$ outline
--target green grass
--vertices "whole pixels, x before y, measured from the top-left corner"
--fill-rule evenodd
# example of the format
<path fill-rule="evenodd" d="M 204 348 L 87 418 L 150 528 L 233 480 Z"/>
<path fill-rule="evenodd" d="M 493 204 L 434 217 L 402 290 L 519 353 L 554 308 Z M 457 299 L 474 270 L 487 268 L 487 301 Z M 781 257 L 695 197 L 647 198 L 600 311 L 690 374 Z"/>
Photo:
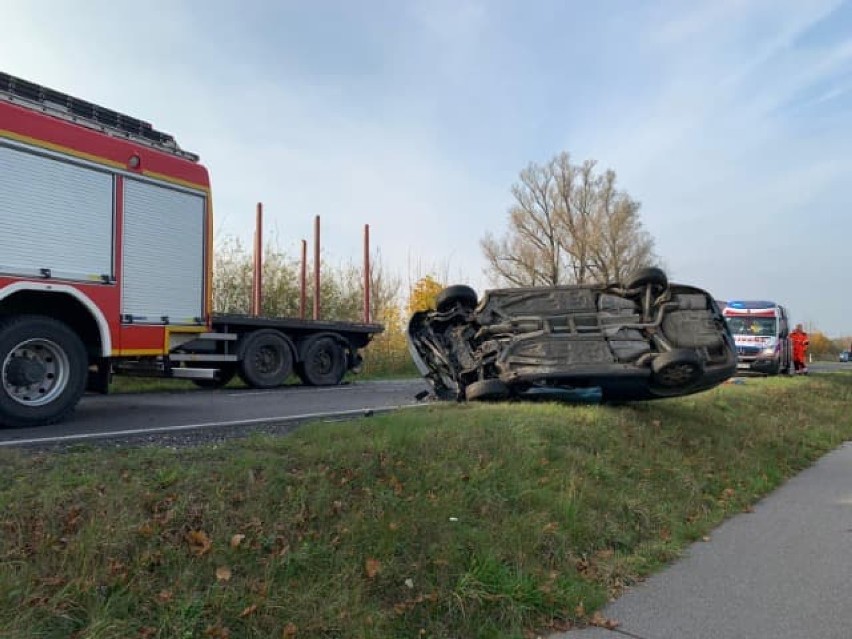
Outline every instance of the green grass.
<path fill-rule="evenodd" d="M 704 536 L 727 515 L 739 513 L 782 482 L 852 435 L 852 375 L 836 374 L 790 379 L 754 379 L 683 399 L 616 407 L 519 404 L 496 406 L 439 405 L 345 423 L 308 425 L 287 438 L 256 437 L 214 446 L 174 450 L 78 447 L 71 452 L 46 454 L 2 451 L 0 483 L 0 637 L 519 637 L 585 621 L 620 589 L 676 558 L 685 545 Z"/>

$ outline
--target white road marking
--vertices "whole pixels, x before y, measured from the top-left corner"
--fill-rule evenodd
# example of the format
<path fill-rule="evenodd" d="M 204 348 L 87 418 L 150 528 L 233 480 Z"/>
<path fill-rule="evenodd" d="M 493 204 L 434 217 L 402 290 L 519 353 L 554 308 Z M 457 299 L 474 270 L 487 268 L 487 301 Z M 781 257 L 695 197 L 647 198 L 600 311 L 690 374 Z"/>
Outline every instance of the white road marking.
<path fill-rule="evenodd" d="M 343 390 L 358 390 L 357 388 L 348 386 L 339 386 L 341 387 L 317 388 L 300 388 L 288 389 L 285 387 L 266 390 L 248 390 L 236 392 L 230 392 L 225 395 L 229 397 L 244 397 L 249 396 L 279 393 L 285 392 L 309 392 L 313 393 L 334 392 L 339 392 Z M 360 390 L 368 390 L 373 393 L 375 389 L 366 389 L 362 387 Z"/>
<path fill-rule="evenodd" d="M 9 447 L 21 445 L 55 443 L 72 441 L 147 434 L 176 432 L 192 430 L 199 430 L 211 428 L 269 423 L 280 423 L 328 418 L 361 416 L 370 413 L 388 412 L 401 409 L 421 407 L 431 405 L 428 403 L 418 403 L 384 407 L 366 408 L 337 411 L 330 411 L 292 415 L 266 417 L 241 420 L 202 423 L 160 427 L 132 429 L 116 431 L 85 433 L 48 437 L 0 441 L 0 447 Z"/>

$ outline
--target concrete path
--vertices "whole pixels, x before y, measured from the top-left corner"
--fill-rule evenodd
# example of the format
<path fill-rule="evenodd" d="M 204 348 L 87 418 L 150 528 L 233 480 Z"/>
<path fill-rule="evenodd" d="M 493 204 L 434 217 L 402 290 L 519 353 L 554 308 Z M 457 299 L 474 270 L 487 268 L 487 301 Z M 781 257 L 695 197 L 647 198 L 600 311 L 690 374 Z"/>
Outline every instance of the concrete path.
<path fill-rule="evenodd" d="M 690 547 L 684 559 L 632 589 L 602 610 L 604 616 L 621 622 L 614 631 L 592 628 L 553 635 L 550 639 L 622 639 L 626 637 L 650 639 L 845 639 L 852 637 L 852 443 L 847 443 L 792 479 L 755 506 L 755 513 L 738 515 L 715 530 L 709 542 L 699 542 Z"/>

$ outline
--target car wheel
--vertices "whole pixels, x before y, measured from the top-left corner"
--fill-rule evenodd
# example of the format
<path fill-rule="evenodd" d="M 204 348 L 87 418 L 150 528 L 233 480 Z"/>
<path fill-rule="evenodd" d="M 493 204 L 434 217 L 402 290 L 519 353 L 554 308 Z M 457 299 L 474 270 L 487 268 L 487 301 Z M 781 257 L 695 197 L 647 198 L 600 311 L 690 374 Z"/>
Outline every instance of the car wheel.
<path fill-rule="evenodd" d="M 454 306 L 459 305 L 466 309 L 471 309 L 475 308 L 478 302 L 477 294 L 471 287 L 464 285 L 453 285 L 442 290 L 436 297 L 436 309 L 440 312 L 451 310 Z"/>
<path fill-rule="evenodd" d="M 652 382 L 655 387 L 668 390 L 685 389 L 691 386 L 701 379 L 704 371 L 703 361 L 697 354 L 689 350 L 674 350 L 661 354 L 652 361 Z"/>
<path fill-rule="evenodd" d="M 468 401 L 496 401 L 506 399 L 511 395 L 510 391 L 508 387 L 504 382 L 494 379 L 487 379 L 474 382 L 467 386 L 465 390 L 465 396 Z"/>
<path fill-rule="evenodd" d="M 668 285 L 668 280 L 666 274 L 662 269 L 655 267 L 649 267 L 640 269 L 634 273 L 627 279 L 626 288 L 631 289 L 642 288 L 648 285 L 658 289 L 665 289 Z"/>

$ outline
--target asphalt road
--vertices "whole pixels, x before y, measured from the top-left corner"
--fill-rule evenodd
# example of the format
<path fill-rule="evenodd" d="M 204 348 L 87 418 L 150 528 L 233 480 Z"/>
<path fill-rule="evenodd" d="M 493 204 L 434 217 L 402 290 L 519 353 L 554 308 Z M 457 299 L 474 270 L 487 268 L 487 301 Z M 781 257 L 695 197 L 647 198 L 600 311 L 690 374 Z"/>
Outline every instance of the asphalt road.
<path fill-rule="evenodd" d="M 169 437 L 198 438 L 200 433 L 221 437 L 272 425 L 290 429 L 297 423 L 317 419 L 345 418 L 380 411 L 418 405 L 415 395 L 428 387 L 420 379 L 394 381 L 358 382 L 336 387 L 321 388 L 294 386 L 270 390 L 221 390 L 139 394 L 93 395 L 84 397 L 72 418 L 60 424 L 35 428 L 0 429 L 0 447 L 19 446 L 38 446 L 109 440 L 132 440 Z"/>
<path fill-rule="evenodd" d="M 847 363 L 836 361 L 820 361 L 809 364 L 809 372 L 832 372 L 845 371 L 852 372 L 852 363 Z"/>
<path fill-rule="evenodd" d="M 849 577 L 852 572 L 852 443 L 847 443 L 792 479 L 756 505 L 753 513 L 737 515 L 716 529 L 708 542 L 699 542 L 689 549 L 686 558 L 632 589 L 602 610 L 605 617 L 620 622 L 615 631 L 593 628 L 553 635 L 550 639 L 775 639 L 846 639 L 851 636 L 852 613 L 849 608 Z"/>

